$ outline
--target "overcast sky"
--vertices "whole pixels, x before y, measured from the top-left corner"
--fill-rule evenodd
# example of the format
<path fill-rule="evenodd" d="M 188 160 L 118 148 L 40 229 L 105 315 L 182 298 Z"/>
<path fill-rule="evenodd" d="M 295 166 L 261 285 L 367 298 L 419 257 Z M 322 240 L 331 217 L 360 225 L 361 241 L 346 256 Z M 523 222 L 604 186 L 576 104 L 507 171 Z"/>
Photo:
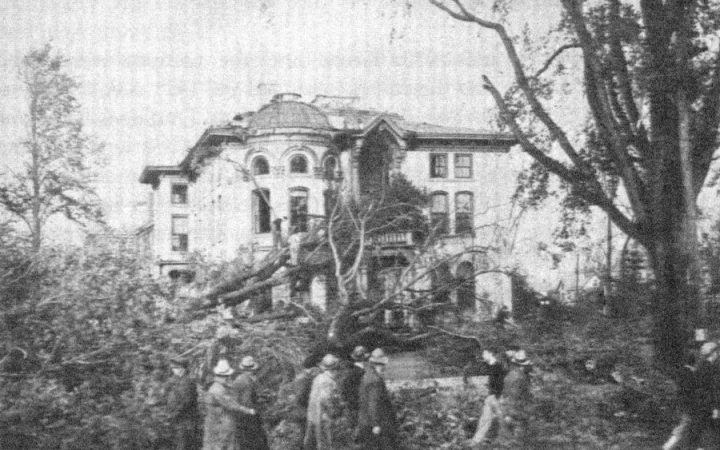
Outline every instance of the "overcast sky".
<path fill-rule="evenodd" d="M 359 95 L 363 106 L 397 112 L 413 120 L 488 129 L 495 110 L 487 93 L 481 88 L 480 77 L 485 73 L 502 85 L 507 83 L 507 68 L 494 35 L 448 18 L 445 14 L 419 0 L 408 10 L 405 0 L 171 0 L 4 0 L 0 5 L 0 88 L 3 100 L 0 106 L 0 151 L 10 159 L 15 145 L 25 137 L 27 101 L 18 77 L 19 62 L 28 51 L 49 42 L 70 59 L 69 70 L 82 84 L 79 94 L 87 130 L 105 144 L 108 166 L 103 172 L 101 192 L 109 207 L 111 222 L 126 226 L 138 223 L 133 206 L 142 199 L 137 177 L 145 164 L 175 164 L 207 126 L 227 121 L 237 112 L 257 109 L 277 91 L 299 92 L 309 102 L 316 94 Z M 552 9 L 523 10 L 523 19 L 545 23 Z"/>

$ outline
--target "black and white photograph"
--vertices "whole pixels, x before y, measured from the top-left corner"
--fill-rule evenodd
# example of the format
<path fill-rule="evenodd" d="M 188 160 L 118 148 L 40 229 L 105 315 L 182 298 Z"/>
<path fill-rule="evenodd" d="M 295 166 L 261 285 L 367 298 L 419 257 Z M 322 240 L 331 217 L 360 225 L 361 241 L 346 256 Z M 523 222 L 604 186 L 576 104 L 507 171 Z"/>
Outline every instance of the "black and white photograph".
<path fill-rule="evenodd" d="M 0 11 L 0 450 L 460 450 L 475 449 L 720 450 L 720 0 L 3 0 Z"/>

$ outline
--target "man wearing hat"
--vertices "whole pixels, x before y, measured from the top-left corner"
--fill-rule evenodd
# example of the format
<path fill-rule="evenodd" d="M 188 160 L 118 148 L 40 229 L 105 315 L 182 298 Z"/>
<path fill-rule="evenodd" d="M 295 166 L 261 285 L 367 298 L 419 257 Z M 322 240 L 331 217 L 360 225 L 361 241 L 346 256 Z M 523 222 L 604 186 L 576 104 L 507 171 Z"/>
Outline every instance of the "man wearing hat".
<path fill-rule="evenodd" d="M 529 372 L 531 368 L 531 364 L 526 355 L 525 351 L 521 349 L 515 352 L 510 360 L 510 368 L 504 380 L 503 393 L 501 400 L 501 408 L 504 415 L 504 422 L 501 430 L 508 436 L 519 436 L 526 430 L 527 420 L 525 410 L 530 399 L 530 385 Z"/>
<path fill-rule="evenodd" d="M 237 420 L 239 415 L 252 416 L 256 414 L 255 410 L 242 405 L 236 400 L 231 383 L 231 377 L 235 372 L 227 359 L 219 359 L 216 365 L 213 369 L 214 379 L 212 384 L 205 396 L 206 410 L 203 450 L 242 450 L 237 444 Z"/>
<path fill-rule="evenodd" d="M 304 442 L 304 450 L 332 450 L 341 447 L 335 429 L 334 422 L 342 416 L 342 402 L 338 384 L 338 370 L 340 366 L 340 359 L 332 354 L 326 354 L 322 359 L 319 365 L 322 372 L 313 379 L 307 409 L 307 419 Z"/>
<path fill-rule="evenodd" d="M 250 416 L 241 414 L 237 420 L 237 447 L 246 450 L 268 450 L 267 437 L 263 428 L 261 419 L 257 411 L 257 379 L 255 375 L 259 366 L 252 356 L 246 356 L 241 359 L 239 366 L 240 373 L 232 384 L 232 388 L 239 404 L 256 411 L 256 414 Z"/>
<path fill-rule="evenodd" d="M 389 360 L 381 348 L 372 351 L 368 359 L 363 376 L 360 383 L 359 394 L 358 429 L 358 439 L 365 449 L 371 449 L 394 450 L 398 448 L 396 435 L 395 414 L 393 406 L 382 375 Z"/>
<path fill-rule="evenodd" d="M 501 416 L 500 401 L 504 385 L 505 370 L 499 358 L 500 352 L 493 348 L 483 349 L 482 356 L 484 367 L 481 373 L 488 376 L 487 385 L 488 393 L 484 401 L 482 410 L 475 433 L 471 439 L 467 441 L 467 445 L 474 446 L 489 441 L 496 433 Z"/>
<path fill-rule="evenodd" d="M 360 383 L 365 371 L 364 365 L 369 356 L 368 350 L 363 346 L 356 346 L 350 356 L 351 362 L 346 361 L 341 373 L 340 389 L 342 397 L 347 407 L 349 418 L 353 427 L 356 425 L 359 402 L 359 391 Z"/>
<path fill-rule="evenodd" d="M 174 436 L 174 450 L 197 450 L 201 448 L 201 439 L 200 416 L 198 408 L 198 400 L 196 382 L 188 373 L 189 361 L 185 359 L 177 358 L 170 361 L 171 368 L 173 375 L 170 382 L 167 405 Z"/>
<path fill-rule="evenodd" d="M 720 359 L 720 348 L 716 342 L 710 341 L 703 344 L 700 349 L 700 360 L 697 367 L 695 401 L 695 409 L 687 434 L 690 445 L 707 448 L 720 448 Z"/>

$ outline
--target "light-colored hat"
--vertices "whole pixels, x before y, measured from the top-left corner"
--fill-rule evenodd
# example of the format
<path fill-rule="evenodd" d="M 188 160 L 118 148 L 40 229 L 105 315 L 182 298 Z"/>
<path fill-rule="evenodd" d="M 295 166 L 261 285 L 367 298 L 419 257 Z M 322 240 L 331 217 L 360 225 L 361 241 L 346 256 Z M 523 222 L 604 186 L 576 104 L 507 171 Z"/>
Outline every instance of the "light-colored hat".
<path fill-rule="evenodd" d="M 332 354 L 326 354 L 320 362 L 319 367 L 323 370 L 333 370 L 338 368 L 340 361 L 338 357 Z"/>
<path fill-rule="evenodd" d="M 381 348 L 375 348 L 371 353 L 368 361 L 373 364 L 384 365 L 388 365 L 389 359 Z"/>
<path fill-rule="evenodd" d="M 365 347 L 360 345 L 361 346 L 356 346 L 355 348 L 350 355 L 353 360 L 358 362 L 367 360 L 369 356 L 369 352 L 368 351 Z"/>
<path fill-rule="evenodd" d="M 217 363 L 213 370 L 213 374 L 220 376 L 231 376 L 234 372 L 233 368 L 230 365 L 227 359 L 220 359 Z"/>
<path fill-rule="evenodd" d="M 516 364 L 521 365 L 529 365 L 530 363 L 524 350 L 519 350 L 515 352 L 515 353 L 512 357 L 511 361 Z"/>
<path fill-rule="evenodd" d="M 259 365 L 254 359 L 252 356 L 247 356 L 243 357 L 240 363 L 239 368 L 242 370 L 253 370 L 258 369 Z"/>
<path fill-rule="evenodd" d="M 707 342 L 702 345 L 700 349 L 700 354 L 703 356 L 707 356 L 718 350 L 717 349 L 718 345 L 714 342 L 710 341 L 712 342 Z"/>

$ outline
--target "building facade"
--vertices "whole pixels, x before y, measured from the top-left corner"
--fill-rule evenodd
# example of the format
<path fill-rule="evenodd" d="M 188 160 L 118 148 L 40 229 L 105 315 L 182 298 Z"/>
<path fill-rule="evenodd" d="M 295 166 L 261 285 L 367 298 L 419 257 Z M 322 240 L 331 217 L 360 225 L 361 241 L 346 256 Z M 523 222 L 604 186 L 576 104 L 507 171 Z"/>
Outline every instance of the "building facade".
<path fill-rule="evenodd" d="M 515 142 L 511 135 L 411 122 L 398 115 L 356 108 L 353 98 L 318 96 L 311 102 L 303 102 L 297 94 L 279 94 L 257 111 L 236 115 L 229 124 L 207 129 L 178 166 L 145 166 L 139 181 L 152 187 L 148 223 L 138 231 L 139 240 L 160 274 L 177 278 L 187 273 L 188 255 L 196 251 L 218 260 L 229 260 L 241 256 L 254 259 L 261 258 L 273 249 L 274 229 L 283 237 L 306 232 L 327 215 L 328 192 L 339 189 L 346 196 L 358 196 L 369 187 L 385 182 L 392 173 L 401 173 L 415 186 L 425 192 L 430 200 L 426 211 L 443 236 L 439 251 L 456 255 L 445 269 L 455 277 L 473 278 L 473 287 L 452 294 L 453 301 L 462 302 L 465 297 L 489 297 L 508 304 L 510 281 L 477 273 L 479 267 L 491 265 L 485 230 L 502 219 L 514 186 L 513 170 L 506 154 Z M 381 254 L 418 251 L 409 234 L 399 232 L 377 237 L 375 243 Z M 326 306 L 329 291 L 327 275 L 309 281 L 305 295 L 320 307 Z M 273 303 L 285 296 L 296 295 L 291 288 L 280 286 L 272 290 Z M 392 267 L 381 267 L 386 279 L 394 277 Z M 468 309 L 476 310 L 478 305 L 468 304 Z"/>

